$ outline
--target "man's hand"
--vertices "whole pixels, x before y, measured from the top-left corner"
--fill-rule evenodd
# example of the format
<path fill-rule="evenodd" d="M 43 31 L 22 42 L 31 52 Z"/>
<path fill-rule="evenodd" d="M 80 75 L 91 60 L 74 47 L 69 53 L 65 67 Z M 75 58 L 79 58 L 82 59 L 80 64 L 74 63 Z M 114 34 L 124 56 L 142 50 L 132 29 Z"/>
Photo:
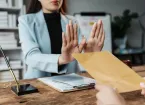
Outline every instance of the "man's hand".
<path fill-rule="evenodd" d="M 140 83 L 140 85 L 142 89 L 141 93 L 144 97 L 145 95 L 145 83 Z"/>
<path fill-rule="evenodd" d="M 96 90 L 98 90 L 97 94 L 96 95 L 97 101 L 97 105 L 125 105 L 125 99 L 124 101 L 123 97 L 119 96 L 121 95 L 115 91 L 116 90 L 108 86 L 97 84 L 96 85 Z"/>

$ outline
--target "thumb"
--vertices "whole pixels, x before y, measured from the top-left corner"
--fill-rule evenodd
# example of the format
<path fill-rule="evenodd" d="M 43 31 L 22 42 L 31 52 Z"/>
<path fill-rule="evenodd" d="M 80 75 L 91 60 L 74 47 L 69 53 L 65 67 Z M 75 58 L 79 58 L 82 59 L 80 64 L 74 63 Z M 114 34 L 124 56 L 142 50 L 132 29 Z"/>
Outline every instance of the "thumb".
<path fill-rule="evenodd" d="M 99 91 L 102 89 L 103 89 L 104 85 L 98 84 L 96 84 L 95 87 L 96 90 Z"/>
<path fill-rule="evenodd" d="M 83 35 L 81 43 L 79 45 L 79 50 L 81 53 L 83 49 L 86 44 L 86 39 Z"/>
<path fill-rule="evenodd" d="M 145 83 L 140 83 L 141 88 L 145 88 Z"/>

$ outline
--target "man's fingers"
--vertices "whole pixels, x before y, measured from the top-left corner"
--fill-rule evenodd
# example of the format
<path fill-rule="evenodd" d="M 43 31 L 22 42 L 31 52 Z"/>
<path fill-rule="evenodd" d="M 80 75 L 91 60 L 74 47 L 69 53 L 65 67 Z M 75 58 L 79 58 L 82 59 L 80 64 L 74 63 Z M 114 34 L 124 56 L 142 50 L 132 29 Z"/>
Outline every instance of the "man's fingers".
<path fill-rule="evenodd" d="M 95 22 L 92 28 L 90 36 L 92 38 L 96 37 L 95 36 L 96 30 L 98 27 L 97 28 L 97 23 Z"/>
<path fill-rule="evenodd" d="M 95 88 L 98 92 L 99 91 L 105 86 L 97 83 L 95 86 Z"/>
<path fill-rule="evenodd" d="M 140 86 L 145 89 L 145 83 L 141 82 L 143 83 L 140 83 Z"/>

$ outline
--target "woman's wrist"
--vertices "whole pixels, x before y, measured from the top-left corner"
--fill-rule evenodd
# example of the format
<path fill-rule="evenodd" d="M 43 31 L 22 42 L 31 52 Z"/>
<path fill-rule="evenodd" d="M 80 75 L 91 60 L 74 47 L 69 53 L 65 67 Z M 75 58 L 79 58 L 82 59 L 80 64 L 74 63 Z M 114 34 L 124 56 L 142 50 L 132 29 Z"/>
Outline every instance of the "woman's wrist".
<path fill-rule="evenodd" d="M 58 63 L 59 67 L 61 65 L 63 65 L 63 62 L 64 64 L 61 54 L 58 59 Z"/>
<path fill-rule="evenodd" d="M 62 56 L 64 55 L 60 55 L 58 61 L 58 65 L 61 66 L 59 65 L 64 65 L 69 63 L 73 61 L 73 59 L 69 59 L 71 60 L 67 59 L 66 61 L 65 57 Z"/>
<path fill-rule="evenodd" d="M 69 63 L 69 62 L 66 61 L 62 55 L 60 55 L 58 60 L 58 64 L 59 66 L 62 65 Z"/>

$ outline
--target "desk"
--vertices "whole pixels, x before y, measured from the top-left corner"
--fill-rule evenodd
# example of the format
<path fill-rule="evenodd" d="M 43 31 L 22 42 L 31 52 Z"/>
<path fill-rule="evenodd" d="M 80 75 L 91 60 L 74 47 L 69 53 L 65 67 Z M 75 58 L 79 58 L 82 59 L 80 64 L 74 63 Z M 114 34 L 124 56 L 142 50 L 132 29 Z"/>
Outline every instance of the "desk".
<path fill-rule="evenodd" d="M 135 66 L 131 68 L 140 75 L 140 76 L 145 77 L 145 65 L 141 66 Z"/>
<path fill-rule="evenodd" d="M 95 98 L 96 91 L 95 89 L 85 90 L 68 93 L 60 93 L 44 84 L 34 79 L 32 80 L 23 80 L 19 82 L 24 83 L 29 83 L 38 88 L 39 89 L 39 93 L 29 94 L 30 95 L 21 96 L 19 97 L 12 93 L 10 89 L 10 87 L 4 89 L 3 87 L 6 85 L 7 85 L 11 82 L 7 83 L 0 83 L 0 105 L 96 105 L 96 96 Z M 127 101 L 127 105 L 145 105 L 145 99 L 142 95 L 141 97 L 140 91 L 138 91 L 136 92 L 124 94 L 123 95 Z M 84 73 L 82 75 L 88 76 L 88 74 Z M 12 83 L 14 83 L 13 81 Z"/>

